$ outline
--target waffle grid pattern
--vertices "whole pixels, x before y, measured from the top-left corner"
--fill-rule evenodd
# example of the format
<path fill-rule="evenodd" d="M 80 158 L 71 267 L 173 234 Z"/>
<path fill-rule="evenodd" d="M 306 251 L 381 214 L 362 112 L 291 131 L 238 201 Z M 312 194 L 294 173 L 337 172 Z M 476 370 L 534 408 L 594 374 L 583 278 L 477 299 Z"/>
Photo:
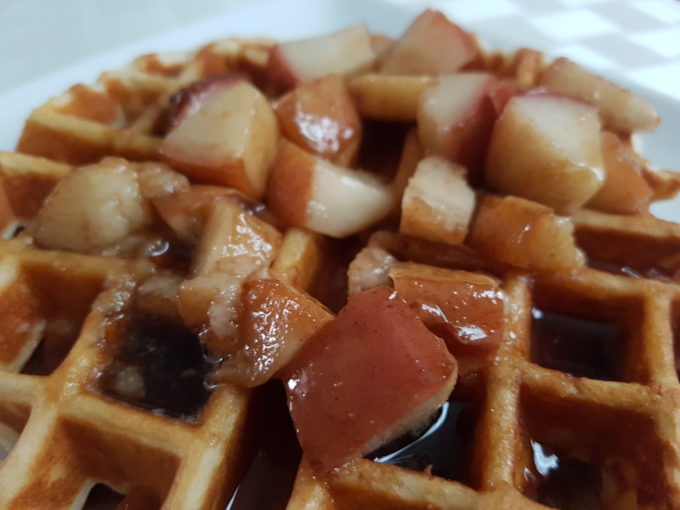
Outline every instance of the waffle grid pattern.
<path fill-rule="evenodd" d="M 484 508 L 543 508 L 520 495 L 534 492 L 536 468 L 530 440 L 560 451 L 567 457 L 594 465 L 602 471 L 600 508 L 676 508 L 678 499 L 677 400 L 680 396 L 673 352 L 673 309 L 678 298 L 678 286 L 647 280 L 635 280 L 585 268 L 570 276 L 507 274 L 503 280 L 507 297 L 505 339 L 493 363 L 484 371 L 471 394 L 482 395 L 483 406 L 475 428 L 468 484 L 479 492 L 430 476 L 364 460 L 340 472 L 331 483 L 336 499 L 352 508 L 431 508 L 461 509 Z M 618 321 L 627 333 L 619 338 L 623 352 L 619 382 L 574 377 L 567 373 L 542 367 L 531 361 L 531 342 L 540 341 L 531 331 L 531 310 L 536 306 L 569 316 Z M 458 264 L 438 261 L 437 265 L 458 268 Z M 420 255 L 415 255 L 418 262 L 436 262 Z M 412 259 L 408 251 L 395 254 Z M 637 323 L 630 322 L 630 317 L 641 317 Z M 395 501 L 395 492 L 405 499 Z"/>
<path fill-rule="evenodd" d="M 680 307 L 680 288 L 673 283 L 624 277 L 584 268 L 569 276 L 539 275 L 511 272 L 499 274 L 507 295 L 505 340 L 494 358 L 475 378 L 461 380 L 457 392 L 463 400 L 475 397 L 478 412 L 465 484 L 364 459 L 335 471 L 323 484 L 315 479 L 302 459 L 287 509 L 518 509 L 545 508 L 526 497 L 535 490 L 538 478 L 530 441 L 559 450 L 560 456 L 596 466 L 601 474 L 601 508 L 680 508 L 680 390 L 674 359 L 673 331 Z M 129 301 L 131 289 L 153 270 L 144 265 L 109 258 L 39 251 L 12 240 L 0 244 L 4 276 L 0 304 L 9 320 L 2 342 L 3 357 L 0 375 L 0 421 L 9 428 L 7 446 L 17 440 L 9 456 L 0 466 L 0 508 L 80 508 L 94 483 L 104 483 L 126 495 L 127 508 L 223 508 L 242 474 L 250 399 L 248 393 L 225 386 L 215 389 L 195 425 L 126 405 L 99 394 L 94 383 L 107 362 L 106 339 L 108 327 Z M 0 163 L 5 191 L 12 182 L 12 196 L 30 195 L 33 183 L 41 182 L 47 190 L 69 167 L 114 154 L 136 159 L 154 159 L 159 137 L 155 136 L 168 95 L 181 86 L 228 66 L 245 66 L 257 76 L 270 43 L 265 41 L 224 41 L 179 58 L 142 57 L 121 72 L 104 74 L 95 88 L 78 86 L 32 113 L 17 149 L 27 155 L 2 155 Z M 531 311 L 534 306 L 563 314 L 619 322 L 627 333 L 617 379 L 612 381 L 579 378 L 531 363 Z M 92 306 L 66 359 L 50 376 L 18 374 L 38 345 L 43 331 L 27 331 L 21 327 L 30 320 L 50 324 L 43 302 L 67 303 L 81 295 Z M 478 269 L 448 253 L 444 258 L 408 246 L 400 237 L 387 248 L 399 259 L 445 267 Z M 625 221 L 611 228 L 624 236 L 633 229 Z M 663 221 L 648 231 L 663 241 Z M 41 199 L 24 209 L 24 218 L 34 215 Z M 57 281 L 52 288 L 40 289 L 43 281 Z"/>
<path fill-rule="evenodd" d="M 10 276 L 3 286 L 2 297 L 5 320 L 3 331 L 3 369 L 0 373 L 0 418 L 20 435 L 10 457 L 0 465 L 0 507 L 5 508 L 80 508 L 94 483 L 103 483 L 127 495 L 130 508 L 146 508 L 163 500 L 167 508 L 208 508 L 218 499 L 226 499 L 236 482 L 235 462 L 230 462 L 240 451 L 247 408 L 247 394 L 226 386 L 215 390 L 197 425 L 138 409 L 103 397 L 97 389 L 96 379 L 110 360 L 106 339 L 108 329 L 129 297 L 129 288 L 135 277 L 144 274 L 145 269 L 117 259 L 39 251 L 17 245 L 16 241 L 4 241 L 2 246 L 4 273 Z M 40 336 L 32 335 L 24 339 L 31 352 L 18 343 L 14 359 L 8 359 L 10 335 L 21 333 L 21 322 L 39 323 L 50 320 L 50 304 L 31 300 L 47 279 L 56 282 L 43 299 L 72 302 L 81 298 L 92 303 L 93 310 L 77 328 L 80 332 L 68 355 L 54 372 L 45 376 L 18 374 L 38 344 Z M 40 277 L 30 284 L 31 275 Z"/>
<path fill-rule="evenodd" d="M 428 475 L 363 460 L 334 474 L 329 481 L 333 499 L 326 488 L 312 479 L 303 461 L 288 509 L 309 508 L 335 504 L 340 508 L 478 508 L 503 503 L 502 508 L 530 508 L 534 506 L 518 492 L 530 489 L 533 461 L 528 447 L 530 438 L 545 444 L 553 442 L 610 473 L 604 508 L 626 508 L 630 501 L 640 501 L 640 508 L 673 508 L 678 497 L 677 402 L 680 397 L 671 341 L 680 292 L 675 285 L 645 280 L 635 280 L 586 269 L 570 277 L 507 274 L 506 340 L 473 394 L 485 395 L 477 423 L 468 483 L 478 491 Z M 27 271 L 66 273 L 75 281 L 108 281 L 110 288 L 97 298 L 70 353 L 58 369 L 46 378 L 1 371 L 2 420 L 20 434 L 14 453 L 0 469 L 0 485 L 6 487 L 0 500 L 4 508 L 78 508 L 95 482 L 101 482 L 129 495 L 132 501 L 161 497 L 165 508 L 211 508 L 215 499 L 223 502 L 236 483 L 235 461 L 244 438 L 247 395 L 227 387 L 216 390 L 202 411 L 198 426 L 113 402 L 93 392 L 93 378 L 100 374 L 106 354 L 101 339 L 115 310 L 96 304 L 116 302 L 111 293 L 125 294 L 125 281 L 144 270 L 126 262 L 17 247 L 15 241 L 3 242 L 3 264 L 22 268 L 4 288 L 5 308 L 11 310 L 18 303 L 7 303 L 22 285 L 21 275 Z M 639 310 L 641 318 L 638 324 L 629 324 L 620 382 L 577 378 L 561 372 L 543 368 L 529 361 L 530 324 L 532 304 L 579 316 L 588 313 L 621 320 Z M 18 371 L 21 365 L 4 361 Z M 25 348 L 17 355 L 26 359 Z"/>

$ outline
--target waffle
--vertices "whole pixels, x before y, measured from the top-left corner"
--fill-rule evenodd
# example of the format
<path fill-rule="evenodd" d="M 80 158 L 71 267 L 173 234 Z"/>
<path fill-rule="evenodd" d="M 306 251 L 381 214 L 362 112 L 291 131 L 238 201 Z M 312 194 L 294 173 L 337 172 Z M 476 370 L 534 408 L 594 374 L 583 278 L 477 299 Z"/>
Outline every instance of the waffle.
<path fill-rule="evenodd" d="M 184 86 L 211 75 L 227 72 L 248 72 L 256 76 L 264 71 L 272 41 L 227 39 L 209 44 L 194 53 L 183 55 L 148 55 L 137 58 L 122 70 L 102 73 L 96 85 L 77 84 L 63 94 L 52 99 L 31 113 L 17 146 L 19 152 L 39 156 L 74 165 L 95 162 L 107 155 L 118 155 L 134 160 L 154 159 L 159 145 L 169 96 Z"/>
<path fill-rule="evenodd" d="M 158 206 L 146 236 L 94 254 L 46 248 L 33 227 L 54 187 L 85 165 L 155 165 L 172 119 L 171 96 L 196 81 L 226 72 L 244 73 L 273 100 L 280 94 L 267 71 L 274 41 L 226 39 L 184 55 L 140 57 L 120 71 L 104 72 L 95 85 L 77 85 L 31 112 L 14 153 L 0 153 L 0 218 L 5 240 L 0 241 L 0 443 L 0 508 L 239 509 L 249 508 L 324 509 L 644 509 L 680 509 L 680 399 L 675 338 L 680 308 L 680 225 L 660 220 L 644 212 L 625 215 L 580 208 L 572 214 L 573 236 L 587 263 L 565 271 L 502 260 L 471 242 L 460 244 L 458 231 L 443 237 L 426 223 L 412 223 L 416 232 L 399 232 L 400 207 L 388 203 L 381 220 L 341 240 L 312 231 L 237 191 L 224 192 L 230 206 L 219 209 L 259 228 L 271 248 L 254 267 L 246 257 L 228 267 L 238 273 L 244 263 L 259 278 L 275 278 L 299 293 L 308 292 L 336 313 L 351 294 L 382 286 L 399 287 L 400 275 L 416 274 L 446 287 L 471 274 L 497 286 L 503 297 L 498 342 L 449 345 L 458 363 L 458 381 L 449 399 L 418 429 L 327 473 L 320 473 L 298 445 L 281 386 L 275 380 L 255 389 L 220 381 L 220 360 L 209 353 L 216 340 L 187 318 L 187 307 L 202 305 L 201 283 L 215 276 L 210 254 L 199 265 L 191 258 L 223 248 L 207 234 L 224 227 L 210 215 L 204 229 L 169 221 Z M 388 188 L 401 198 L 426 150 L 413 124 L 419 104 L 411 98 L 437 81 L 426 76 L 388 80 L 367 74 L 351 78 L 348 88 L 362 120 L 364 142 L 357 155 L 340 155 L 392 181 Z M 539 85 L 546 67 L 540 52 L 525 49 L 512 54 L 480 53 L 466 64 L 466 71 L 487 71 L 524 89 Z M 678 186 L 674 175 L 645 166 L 655 197 L 671 196 Z M 387 38 L 372 36 L 378 60 L 386 59 Z M 480 204 L 493 192 L 478 182 L 477 200 Z M 178 289 L 183 280 L 196 284 L 186 296 Z M 224 282 L 241 284 L 244 275 Z"/>

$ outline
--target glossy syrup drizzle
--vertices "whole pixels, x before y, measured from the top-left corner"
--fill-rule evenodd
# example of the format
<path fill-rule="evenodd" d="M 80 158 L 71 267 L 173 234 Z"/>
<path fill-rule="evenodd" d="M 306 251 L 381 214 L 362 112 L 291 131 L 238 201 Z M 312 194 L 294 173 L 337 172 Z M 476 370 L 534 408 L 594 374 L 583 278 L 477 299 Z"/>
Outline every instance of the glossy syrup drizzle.
<path fill-rule="evenodd" d="M 621 380 L 620 367 L 622 353 L 623 335 L 615 323 L 578 318 L 541 310 L 535 307 L 532 311 L 532 330 L 531 357 L 532 361 L 544 367 L 559 370 L 575 376 L 603 380 Z"/>
<path fill-rule="evenodd" d="M 124 500 L 125 496 L 115 491 L 106 485 L 99 483 L 92 487 L 84 504 L 81 510 L 117 510 L 119 506 Z"/>
<path fill-rule="evenodd" d="M 535 474 L 538 478 L 538 484 L 532 498 L 536 501 L 547 506 L 561 510 L 596 510 L 601 508 L 599 493 L 599 474 L 593 465 L 578 461 L 562 458 L 536 441 L 531 441 Z"/>
<path fill-rule="evenodd" d="M 84 504 L 81 510 L 158 510 L 162 504 L 159 498 L 151 492 L 143 489 L 132 489 L 129 494 L 121 494 L 102 483 L 98 483 L 91 489 L 87 499 Z"/>
<path fill-rule="evenodd" d="M 664 281 L 673 281 L 678 270 L 678 261 L 677 256 L 679 244 L 676 238 L 656 238 L 643 234 L 632 234 L 628 232 L 621 232 L 592 229 L 578 225 L 575 232 L 575 238 L 579 247 L 587 254 L 588 266 L 598 270 L 627 276 L 635 278 L 649 278 Z"/>
<path fill-rule="evenodd" d="M 45 376 L 50 374 L 63 362 L 76 339 L 77 334 L 73 334 L 73 338 L 63 338 L 48 336 L 43 339 L 33 352 L 31 356 L 22 369 L 20 373 L 31 375 Z"/>
<path fill-rule="evenodd" d="M 286 404 L 285 394 L 279 381 L 272 381 L 259 388 L 255 394 L 256 406 L 253 418 L 253 434 L 256 438 L 255 453 L 242 479 L 227 506 L 227 510 L 285 510 L 291 493 L 297 469 L 301 456 L 301 452 Z"/>
<path fill-rule="evenodd" d="M 170 323 L 156 317 L 136 315 L 125 330 L 118 349 L 114 354 L 114 360 L 105 372 L 100 382 L 102 391 L 106 394 L 141 407 L 157 410 L 166 414 L 191 420 L 195 418 L 207 400 L 211 391 L 204 379 L 214 366 L 207 358 L 198 336 L 190 330 L 179 325 Z M 139 395 L 120 392 L 119 378 L 126 373 L 135 374 L 142 382 Z"/>
<path fill-rule="evenodd" d="M 427 470 L 437 476 L 469 484 L 469 465 L 473 431 L 471 404 L 459 402 L 447 402 L 442 405 L 429 422 L 415 430 L 407 433 L 368 455 L 367 457 L 377 462 L 392 464 L 409 469 L 419 471 Z"/>
<path fill-rule="evenodd" d="M 674 307 L 673 316 L 673 322 L 672 326 L 674 349 L 674 358 L 676 373 L 680 380 L 680 303 L 675 303 Z"/>
<path fill-rule="evenodd" d="M 325 256 L 324 261 L 315 277 L 310 294 L 317 299 L 331 310 L 336 313 L 347 303 L 347 271 L 350 264 L 365 243 L 358 235 L 342 239 L 333 239 L 329 238 L 324 241 L 325 247 Z"/>

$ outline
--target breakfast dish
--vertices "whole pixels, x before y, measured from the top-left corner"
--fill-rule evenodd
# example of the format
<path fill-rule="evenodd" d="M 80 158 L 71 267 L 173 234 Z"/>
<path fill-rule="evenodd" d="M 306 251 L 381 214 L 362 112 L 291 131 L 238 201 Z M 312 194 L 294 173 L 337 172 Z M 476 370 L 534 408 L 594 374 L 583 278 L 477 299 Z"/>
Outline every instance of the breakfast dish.
<path fill-rule="evenodd" d="M 314 38 L 280 43 L 261 39 L 225 39 L 183 55 L 145 55 L 119 70 L 104 72 L 95 85 L 78 84 L 31 112 L 15 152 L 0 153 L 0 321 L 0 508 L 383 509 L 663 509 L 680 508 L 680 400 L 675 339 L 680 321 L 680 226 L 647 213 L 652 201 L 674 196 L 680 188 L 678 175 L 656 167 L 636 152 L 635 133 L 653 131 L 660 120 L 651 103 L 563 58 L 550 61 L 532 48 L 505 54 L 483 49 L 477 39 L 437 12 L 427 10 L 394 40 L 359 25 Z"/>

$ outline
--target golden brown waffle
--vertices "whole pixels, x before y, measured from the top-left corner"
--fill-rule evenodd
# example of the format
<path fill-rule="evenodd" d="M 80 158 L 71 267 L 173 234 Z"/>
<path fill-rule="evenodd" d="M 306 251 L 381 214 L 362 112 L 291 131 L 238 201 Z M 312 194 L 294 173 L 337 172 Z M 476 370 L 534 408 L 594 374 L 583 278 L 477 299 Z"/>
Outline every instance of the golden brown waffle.
<path fill-rule="evenodd" d="M 526 495 L 558 508 L 677 508 L 680 495 L 677 417 L 678 387 L 673 338 L 677 320 L 676 302 L 680 288 L 675 284 L 615 275 L 586 268 L 569 275 L 546 274 L 534 275 L 514 271 L 502 272 L 507 301 L 505 338 L 494 360 L 467 380 L 464 376 L 454 392 L 452 402 L 472 402 L 475 412 L 464 459 L 454 459 L 460 449 L 451 449 L 451 462 L 464 462 L 459 481 L 480 492 L 434 477 L 364 460 L 340 471 L 330 482 L 336 499 L 350 508 L 431 508 L 539 508 Z M 472 269 L 467 254 L 439 246 L 439 251 L 417 239 L 382 232 L 374 237 L 374 243 L 387 249 L 399 259 L 452 268 Z M 558 461 L 549 455 L 556 454 L 561 464 L 557 480 L 542 477 L 540 472 Z M 462 373 L 477 360 L 460 360 Z M 565 348 L 568 340 L 578 341 L 576 350 Z M 663 235 L 663 229 L 658 227 L 647 239 Z"/>
<path fill-rule="evenodd" d="M 97 161 L 106 155 L 118 155 L 134 160 L 155 159 L 167 108 L 168 97 L 182 87 L 207 76 L 225 72 L 247 72 L 256 77 L 265 70 L 269 49 L 274 42 L 260 39 L 247 40 L 227 39 L 209 44 L 194 53 L 162 56 L 154 54 L 139 57 L 119 71 L 104 72 L 95 85 L 75 85 L 62 95 L 54 98 L 31 113 L 16 149 L 20 152 L 45 157 L 57 161 L 73 164 L 83 164 Z"/>
<path fill-rule="evenodd" d="M 149 267 L 117 259 L 33 250 L 13 240 L 2 243 L 3 286 L 2 295 L 3 316 L 1 421 L 20 437 L 13 449 L 11 436 L 4 446 L 12 451 L 0 471 L 1 501 L 2 508 L 80 508 L 94 483 L 103 483 L 126 495 L 130 508 L 153 508 L 161 501 L 173 508 L 211 508 L 214 501 L 225 498 L 236 482 L 235 464 L 231 461 L 241 449 L 247 400 L 245 392 L 226 387 L 216 389 L 204 409 L 200 423 L 189 423 L 129 406 L 103 396 L 99 382 L 101 374 L 111 363 L 111 349 L 117 318 L 130 299 L 135 280 L 148 272 Z"/>
<path fill-rule="evenodd" d="M 645 215 L 617 216 L 584 209 L 574 215 L 576 241 L 591 265 L 568 274 L 524 271 L 481 257 L 467 247 L 445 245 L 382 230 L 339 242 L 294 227 L 286 230 L 270 270 L 288 284 L 320 294 L 336 292 L 337 271 L 344 281 L 345 266 L 364 245 L 382 250 L 396 261 L 482 273 L 498 278 L 505 293 L 503 341 L 496 352 L 471 351 L 458 358 L 461 376 L 428 447 L 407 446 L 396 459 L 389 451 L 359 460 L 319 478 L 301 456 L 279 391 L 269 387 L 249 391 L 224 384 L 204 389 L 194 377 L 210 370 L 192 344 L 184 350 L 146 354 L 128 346 L 133 338 L 174 336 L 167 331 L 179 330 L 176 307 L 148 291 L 149 282 L 186 276 L 184 270 L 168 271 L 143 258 L 135 260 L 38 249 L 22 234 L 0 243 L 0 446 L 10 453 L 0 464 L 0 509 L 77 508 L 94 504 L 101 483 L 118 492 L 118 509 L 219 509 L 233 500 L 231 508 L 460 510 L 553 508 L 680 509 L 680 389 L 675 361 L 680 298 L 677 278 L 680 226 Z M 10 238 L 18 225 L 30 222 L 57 181 L 76 166 L 114 155 L 134 160 L 156 160 L 171 93 L 203 77 L 226 71 L 246 71 L 263 86 L 270 41 L 225 40 L 180 57 L 142 56 L 120 71 L 104 73 L 95 86 L 78 85 L 32 112 L 15 153 L 0 153 L 0 181 L 6 196 L 0 215 Z M 526 86 L 535 85 L 542 69 L 541 55 L 525 49 L 511 58 L 492 55 L 470 64 L 470 69 L 491 69 Z M 413 131 L 407 136 L 396 186 L 403 188 L 421 154 Z M 157 362 L 167 372 L 152 396 L 147 371 Z M 147 394 L 140 394 L 139 377 L 147 378 Z M 188 372 L 191 384 L 172 386 Z M 576 346 L 568 349 L 564 338 L 574 339 Z"/>

